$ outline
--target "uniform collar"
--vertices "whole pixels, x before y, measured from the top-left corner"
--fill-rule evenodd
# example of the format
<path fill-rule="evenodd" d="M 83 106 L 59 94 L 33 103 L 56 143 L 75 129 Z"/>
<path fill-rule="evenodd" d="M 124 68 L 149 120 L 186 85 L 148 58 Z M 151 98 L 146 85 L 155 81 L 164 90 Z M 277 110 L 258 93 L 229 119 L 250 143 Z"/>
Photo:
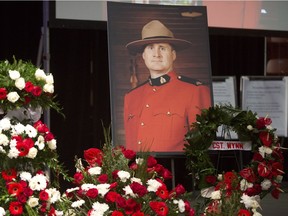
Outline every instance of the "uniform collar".
<path fill-rule="evenodd" d="M 159 86 L 163 85 L 167 83 L 169 83 L 169 82 L 171 78 L 171 76 L 173 72 L 169 72 L 168 74 L 165 74 L 159 77 L 152 79 L 150 75 L 149 80 L 149 84 L 152 86 Z"/>

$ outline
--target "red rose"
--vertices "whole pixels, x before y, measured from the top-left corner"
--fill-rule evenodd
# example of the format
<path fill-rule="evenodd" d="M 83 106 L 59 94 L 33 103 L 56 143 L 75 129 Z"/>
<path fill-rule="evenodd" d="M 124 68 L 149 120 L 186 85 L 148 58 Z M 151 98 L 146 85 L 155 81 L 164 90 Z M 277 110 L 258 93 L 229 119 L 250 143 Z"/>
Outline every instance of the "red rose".
<path fill-rule="evenodd" d="M 172 174 L 168 169 L 164 168 L 160 174 L 163 178 L 167 180 L 168 179 L 172 179 Z"/>
<path fill-rule="evenodd" d="M 135 158 L 136 156 L 136 152 L 135 152 L 132 150 L 128 150 L 126 149 L 125 151 L 125 149 L 122 151 L 125 157 L 126 158 L 131 160 Z"/>
<path fill-rule="evenodd" d="M 132 170 L 137 170 L 138 168 L 138 164 L 137 166 L 136 162 L 135 162 L 131 163 L 132 164 L 128 167 Z"/>
<path fill-rule="evenodd" d="M 205 181 L 209 184 L 214 185 L 215 184 L 217 179 L 216 176 L 212 175 L 208 175 L 205 177 Z"/>
<path fill-rule="evenodd" d="M 49 132 L 45 134 L 45 139 L 44 137 L 45 141 L 50 141 L 54 139 L 54 135 L 50 132 Z"/>
<path fill-rule="evenodd" d="M 49 130 L 49 129 L 46 124 L 42 123 L 42 121 L 38 120 L 40 121 L 35 122 L 33 126 L 35 128 L 36 128 L 39 133 L 43 133 L 43 134 L 48 132 Z"/>
<path fill-rule="evenodd" d="M 136 212 L 131 215 L 134 216 L 145 216 L 145 214 L 143 212 L 139 211 Z"/>
<path fill-rule="evenodd" d="M 42 190 L 39 194 L 39 199 L 43 201 L 47 201 L 49 199 L 49 195 L 46 191 Z"/>
<path fill-rule="evenodd" d="M 271 124 L 272 122 L 273 121 L 269 118 L 268 118 L 264 117 L 266 118 L 260 117 L 261 118 L 257 119 L 256 124 L 257 129 L 261 129 Z"/>
<path fill-rule="evenodd" d="M 169 209 L 166 204 L 167 203 L 163 202 L 151 201 L 149 204 L 149 205 L 154 212 L 155 212 L 157 216 L 164 216 L 168 215 L 169 211 Z"/>
<path fill-rule="evenodd" d="M 39 97 L 41 95 L 42 91 L 41 87 L 39 86 L 34 86 L 31 92 L 33 96 L 34 94 L 35 97 Z"/>
<path fill-rule="evenodd" d="M 248 210 L 244 209 L 240 209 L 237 215 L 238 216 L 251 216 L 250 212 Z"/>
<path fill-rule="evenodd" d="M 239 174 L 240 174 L 240 176 L 247 180 L 249 182 L 254 183 L 256 180 L 256 176 L 252 168 L 245 168 L 241 170 Z"/>
<path fill-rule="evenodd" d="M 272 143 L 272 136 L 267 132 L 260 132 L 259 137 L 264 146 L 269 147 L 271 147 Z"/>
<path fill-rule="evenodd" d="M 132 214 L 132 213 L 140 210 L 141 209 L 141 205 L 137 203 L 134 199 L 130 199 L 126 200 L 126 202 L 125 213 L 128 215 Z"/>
<path fill-rule="evenodd" d="M 101 174 L 97 179 L 99 182 L 103 184 L 103 183 L 107 183 L 108 179 L 108 175 L 106 174 Z"/>
<path fill-rule="evenodd" d="M 31 93 L 34 87 L 33 83 L 32 83 L 29 81 L 25 83 L 25 88 L 26 92 L 27 92 Z"/>
<path fill-rule="evenodd" d="M 174 190 L 178 196 L 179 195 L 184 194 L 186 191 L 184 187 L 182 186 L 184 185 L 178 184 L 175 188 Z"/>
<path fill-rule="evenodd" d="M 27 96 L 24 96 L 24 100 L 25 100 L 24 104 L 29 104 L 31 102 L 31 98 Z"/>
<path fill-rule="evenodd" d="M 11 202 L 9 206 L 9 210 L 11 215 L 22 215 L 23 213 L 23 207 L 21 203 L 16 201 L 12 201 L 14 202 Z"/>
<path fill-rule="evenodd" d="M 139 183 L 138 182 L 134 182 L 130 184 L 130 188 L 132 189 L 133 193 L 138 195 L 139 197 L 143 197 L 144 195 L 148 193 L 147 188 Z"/>
<path fill-rule="evenodd" d="M 0 88 L 0 100 L 2 100 L 6 99 L 7 95 L 7 90 L 4 88 Z"/>
<path fill-rule="evenodd" d="M 100 150 L 96 148 L 91 148 L 87 150 L 84 150 L 84 156 L 85 160 L 90 164 L 88 165 L 95 166 L 97 163 L 97 165 L 102 166 L 102 164 L 103 152 Z"/>
<path fill-rule="evenodd" d="M 89 189 L 86 193 L 87 197 L 92 198 L 90 199 L 95 199 L 98 195 L 98 190 L 96 188 L 93 188 Z"/>

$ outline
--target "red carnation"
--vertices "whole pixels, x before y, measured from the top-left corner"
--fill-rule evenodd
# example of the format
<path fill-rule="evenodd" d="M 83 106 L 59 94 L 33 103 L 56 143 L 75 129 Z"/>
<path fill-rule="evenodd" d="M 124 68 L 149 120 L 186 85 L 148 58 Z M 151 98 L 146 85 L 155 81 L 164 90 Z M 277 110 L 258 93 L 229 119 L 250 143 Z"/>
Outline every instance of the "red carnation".
<path fill-rule="evenodd" d="M 124 214 L 122 212 L 118 211 L 117 212 L 116 210 L 112 212 L 111 216 L 124 216 Z"/>
<path fill-rule="evenodd" d="M 122 151 L 125 157 L 126 158 L 131 160 L 135 158 L 136 156 L 136 152 L 132 151 L 134 150 L 129 150 L 125 149 Z"/>
<path fill-rule="evenodd" d="M 154 157 L 150 155 L 147 159 L 147 167 L 149 168 L 154 167 L 157 163 L 157 161 Z"/>
<path fill-rule="evenodd" d="M 84 150 L 84 156 L 85 160 L 90 164 L 88 165 L 95 166 L 97 163 L 97 165 L 102 166 L 102 164 L 103 152 L 100 150 L 96 148 L 91 148 L 87 150 Z"/>
<path fill-rule="evenodd" d="M 244 209 L 240 209 L 237 215 L 238 216 L 251 216 L 250 212 L 248 210 Z"/>
<path fill-rule="evenodd" d="M 107 183 L 108 179 L 108 175 L 106 174 L 101 174 L 97 179 L 99 182 L 103 184 L 103 183 Z"/>
<path fill-rule="evenodd" d="M 117 202 L 116 201 L 119 196 L 122 196 L 120 195 L 116 192 L 112 191 L 109 191 L 105 196 L 105 198 L 106 202 L 111 203 Z"/>
<path fill-rule="evenodd" d="M 138 182 L 134 182 L 130 184 L 130 188 L 132 189 L 133 193 L 138 195 L 139 197 L 143 197 L 144 195 L 148 193 L 147 188 L 139 183 Z"/>
<path fill-rule="evenodd" d="M 163 178 L 167 180 L 168 179 L 172 179 L 172 174 L 168 169 L 164 168 L 160 174 Z"/>
<path fill-rule="evenodd" d="M 184 187 L 182 186 L 184 185 L 179 184 L 175 187 L 174 191 L 175 191 L 177 195 L 181 195 L 185 193 L 186 191 Z"/>
<path fill-rule="evenodd" d="M 215 184 L 217 180 L 216 176 L 212 175 L 208 175 L 206 176 L 205 177 L 205 181 L 209 184 L 214 185 Z"/>
<path fill-rule="evenodd" d="M 156 214 L 158 216 L 164 216 L 168 215 L 169 211 L 169 210 L 165 202 L 163 202 L 151 201 L 149 204 L 151 208 Z"/>
<path fill-rule="evenodd" d="M 131 215 L 134 216 L 145 216 L 145 214 L 143 212 L 139 211 L 136 212 Z"/>
<path fill-rule="evenodd" d="M 45 126 L 47 125 L 41 122 L 43 121 L 38 120 L 40 121 L 35 122 L 33 126 L 35 127 L 33 128 L 36 128 L 39 133 L 47 133 L 49 130 L 47 126 Z"/>
<path fill-rule="evenodd" d="M 72 181 L 76 184 L 79 184 L 79 186 L 84 178 L 83 174 L 80 172 L 76 172 L 74 175 L 74 181 Z"/>
<path fill-rule="evenodd" d="M 0 100 L 2 100 L 6 99 L 7 95 L 7 90 L 4 88 L 0 88 Z"/>
<path fill-rule="evenodd" d="M 48 132 L 45 136 L 45 141 L 52 141 L 50 140 L 54 139 L 54 135 L 50 132 Z"/>

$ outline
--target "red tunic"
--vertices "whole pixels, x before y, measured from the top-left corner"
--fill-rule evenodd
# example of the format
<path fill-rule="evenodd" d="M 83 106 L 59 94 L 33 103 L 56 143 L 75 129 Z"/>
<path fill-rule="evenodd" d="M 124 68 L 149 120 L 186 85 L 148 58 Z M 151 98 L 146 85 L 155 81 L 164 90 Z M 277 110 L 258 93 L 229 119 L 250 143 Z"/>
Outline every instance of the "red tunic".
<path fill-rule="evenodd" d="M 196 114 L 200 114 L 202 108 L 208 108 L 211 104 L 211 96 L 210 89 L 206 86 L 201 84 L 199 85 L 183 81 L 173 72 L 168 73 L 170 80 L 164 79 L 163 83 L 158 86 L 153 86 L 148 82 L 134 89 L 125 95 L 124 106 L 124 121 L 126 141 L 126 148 L 137 152 L 141 151 L 168 152 L 183 152 L 184 142 L 184 138 L 190 124 L 196 120 Z"/>

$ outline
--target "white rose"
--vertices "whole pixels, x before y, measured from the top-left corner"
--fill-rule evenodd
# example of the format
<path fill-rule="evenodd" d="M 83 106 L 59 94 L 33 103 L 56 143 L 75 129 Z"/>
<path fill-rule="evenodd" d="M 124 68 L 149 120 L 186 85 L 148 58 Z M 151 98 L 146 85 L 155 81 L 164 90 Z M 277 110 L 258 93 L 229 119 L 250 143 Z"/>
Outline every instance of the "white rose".
<path fill-rule="evenodd" d="M 34 147 L 32 147 L 31 149 L 30 147 L 27 157 L 33 159 L 37 156 L 38 150 Z"/>
<path fill-rule="evenodd" d="M 11 92 L 7 94 L 7 97 L 8 101 L 13 102 L 11 103 L 15 103 L 20 97 L 17 92 Z"/>
<path fill-rule="evenodd" d="M 47 75 L 46 78 L 46 83 L 49 84 L 53 84 L 54 83 L 54 79 L 52 74 L 51 73 Z"/>
<path fill-rule="evenodd" d="M 52 84 L 45 84 L 43 87 L 43 91 L 48 93 L 52 93 L 50 94 L 54 93 L 54 85 Z"/>
<path fill-rule="evenodd" d="M 34 207 L 36 207 L 39 203 L 39 201 L 38 203 L 39 199 L 34 197 L 30 197 L 27 202 L 29 206 L 33 208 Z"/>
<path fill-rule="evenodd" d="M 20 77 L 21 78 L 16 79 L 15 84 L 16 87 L 20 90 L 24 89 L 25 87 L 25 82 L 24 78 Z"/>
<path fill-rule="evenodd" d="M 37 80 L 46 80 L 46 76 L 45 72 L 41 69 L 37 69 L 35 72 L 35 76 Z"/>
<path fill-rule="evenodd" d="M 47 142 L 48 143 L 48 147 L 52 150 L 55 150 L 57 147 L 56 143 L 57 143 L 55 139 L 53 139 Z"/>
<path fill-rule="evenodd" d="M 16 79 L 20 78 L 20 74 L 19 71 L 15 70 L 9 70 L 9 75 L 12 80 L 16 80 Z"/>

